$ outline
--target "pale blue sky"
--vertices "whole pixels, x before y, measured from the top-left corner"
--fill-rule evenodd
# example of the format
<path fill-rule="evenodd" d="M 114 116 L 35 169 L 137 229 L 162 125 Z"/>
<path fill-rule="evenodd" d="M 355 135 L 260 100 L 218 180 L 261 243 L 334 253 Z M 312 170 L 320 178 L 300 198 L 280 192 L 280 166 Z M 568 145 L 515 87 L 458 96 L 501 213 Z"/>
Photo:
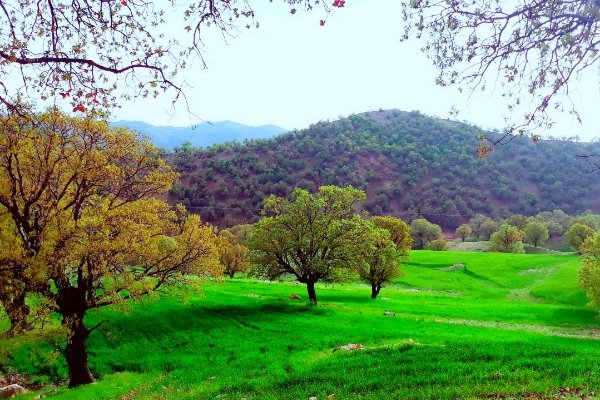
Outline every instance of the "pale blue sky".
<path fill-rule="evenodd" d="M 434 85 L 436 72 L 420 49 L 421 42 L 400 43 L 402 33 L 401 8 L 398 1 L 377 2 L 362 0 L 347 0 L 345 8 L 335 10 L 324 27 L 318 26 L 323 14 L 320 10 L 290 16 L 288 7 L 273 2 L 257 7 L 257 17 L 261 25 L 259 29 L 242 30 L 238 37 L 225 41 L 214 32 L 205 36 L 205 58 L 209 69 L 203 70 L 199 62 L 195 62 L 179 75 L 192 87 L 186 89 L 191 111 L 206 121 L 230 120 L 251 125 L 274 124 L 290 129 L 307 127 L 311 123 L 371 110 L 394 108 L 410 111 L 417 110 L 429 115 L 448 117 L 452 105 L 460 111 L 458 118 L 486 128 L 502 128 L 505 109 L 496 92 L 474 93 L 470 98 L 453 88 L 441 88 Z M 555 136 L 579 136 L 583 139 L 600 138 L 599 87 L 596 68 L 581 82 L 574 85 L 572 97 L 584 120 L 583 126 L 570 115 L 554 113 L 557 126 L 549 133 Z M 142 99 L 122 110 L 115 110 L 115 119 L 141 120 L 156 125 L 188 126 L 202 121 L 188 113 L 183 102 L 178 103 L 173 114 L 169 95 L 156 99 Z M 182 27 L 173 25 L 169 30 L 181 29 L 181 38 L 186 37 Z"/>

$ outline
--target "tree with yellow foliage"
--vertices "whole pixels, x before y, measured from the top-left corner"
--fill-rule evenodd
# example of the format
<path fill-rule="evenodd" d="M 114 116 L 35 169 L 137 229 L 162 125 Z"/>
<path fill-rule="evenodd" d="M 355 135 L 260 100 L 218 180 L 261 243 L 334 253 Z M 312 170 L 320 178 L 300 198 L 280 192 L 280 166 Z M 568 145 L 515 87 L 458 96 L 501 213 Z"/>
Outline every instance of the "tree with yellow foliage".
<path fill-rule="evenodd" d="M 84 322 L 87 311 L 150 293 L 165 284 L 176 282 L 188 274 L 220 275 L 218 239 L 211 228 L 202 224 L 198 216 L 189 216 L 183 207 L 174 208 L 154 197 L 168 190 L 177 175 L 160 157 L 158 150 L 129 131 L 122 129 L 109 129 L 107 123 L 91 118 L 69 118 L 54 109 L 32 119 L 14 115 L 0 117 L 0 210 L 6 216 L 9 229 L 4 232 L 2 240 L 11 240 L 15 246 L 0 248 L 2 268 L 23 290 L 23 299 L 26 292 L 36 292 L 46 297 L 45 306 L 60 314 L 67 338 L 64 354 L 67 362 L 70 387 L 93 382 L 93 377 L 89 370 L 86 343 L 88 337 L 100 324 L 89 327 Z M 12 292 L 19 292 L 11 286 L 0 288 L 5 309 L 11 309 Z"/>
<path fill-rule="evenodd" d="M 224 268 L 224 272 L 231 278 L 233 278 L 236 272 L 246 272 L 249 268 L 250 264 L 248 260 L 248 248 L 240 242 L 236 233 L 243 232 L 243 231 L 231 229 L 225 229 L 220 232 L 220 236 L 223 238 L 220 260 Z"/>

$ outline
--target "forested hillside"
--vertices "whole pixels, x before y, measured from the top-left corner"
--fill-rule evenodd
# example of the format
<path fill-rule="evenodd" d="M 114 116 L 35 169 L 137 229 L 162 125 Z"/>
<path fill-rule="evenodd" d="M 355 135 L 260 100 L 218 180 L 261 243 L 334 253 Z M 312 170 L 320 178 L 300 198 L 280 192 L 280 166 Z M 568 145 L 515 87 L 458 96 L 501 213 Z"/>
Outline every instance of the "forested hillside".
<path fill-rule="evenodd" d="M 419 215 L 443 226 L 452 229 L 476 213 L 500 218 L 515 213 L 530 215 L 545 210 L 561 209 L 570 214 L 576 214 L 588 209 L 600 212 L 599 189 L 600 176 L 590 171 L 592 166 L 589 159 L 579 158 L 577 154 L 600 153 L 599 144 L 579 143 L 563 140 L 545 140 L 534 143 L 527 139 L 515 139 L 510 144 L 499 146 L 485 159 L 477 159 L 476 150 L 481 129 L 466 124 L 428 117 L 418 113 L 393 110 L 366 113 L 330 122 L 320 122 L 304 130 L 291 132 L 271 139 L 213 146 L 207 149 L 178 148 L 168 158 L 182 174 L 182 180 L 171 192 L 172 200 L 182 202 L 210 222 L 222 225 L 254 221 L 259 213 L 262 200 L 271 193 L 284 196 L 297 186 L 313 190 L 324 184 L 343 186 L 349 185 L 366 190 L 368 197 L 365 207 L 371 214 L 390 214 L 409 220 Z"/>

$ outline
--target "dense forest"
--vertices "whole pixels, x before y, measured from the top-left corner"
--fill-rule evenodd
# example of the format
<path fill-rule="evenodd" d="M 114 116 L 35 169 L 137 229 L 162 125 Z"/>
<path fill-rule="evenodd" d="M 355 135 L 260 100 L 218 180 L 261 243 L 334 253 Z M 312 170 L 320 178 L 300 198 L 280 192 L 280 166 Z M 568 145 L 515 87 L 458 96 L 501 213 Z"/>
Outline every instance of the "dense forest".
<path fill-rule="evenodd" d="M 572 215 L 588 210 L 600 211 L 598 197 L 600 186 L 589 159 L 577 157 L 578 154 L 600 153 L 600 145 L 560 139 L 544 140 L 534 143 L 527 139 L 516 139 L 506 145 L 497 146 L 491 154 L 482 160 L 477 157 L 478 138 L 484 133 L 481 129 L 462 123 L 425 116 L 419 113 L 390 110 L 354 115 L 331 122 L 319 122 L 304 130 L 290 132 L 268 140 L 257 140 L 216 145 L 205 150 L 183 145 L 167 156 L 181 174 L 181 180 L 170 193 L 171 200 L 181 202 L 210 222 L 223 226 L 256 221 L 263 201 L 269 193 L 287 197 L 296 186 L 314 191 L 321 185 L 353 186 L 367 191 L 368 199 L 364 206 L 369 213 L 393 215 L 408 220 L 421 216 L 452 230 L 478 212 L 495 218 L 517 213 L 532 215 L 541 211 L 559 208 Z"/>

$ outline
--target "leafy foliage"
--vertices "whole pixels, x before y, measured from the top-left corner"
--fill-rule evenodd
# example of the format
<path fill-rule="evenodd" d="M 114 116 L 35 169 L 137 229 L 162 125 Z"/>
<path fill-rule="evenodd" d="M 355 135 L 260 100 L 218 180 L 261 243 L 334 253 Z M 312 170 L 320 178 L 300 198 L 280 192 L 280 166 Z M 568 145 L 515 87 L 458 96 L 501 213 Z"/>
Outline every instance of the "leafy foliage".
<path fill-rule="evenodd" d="M 375 216 L 370 219 L 376 226 L 388 230 L 391 236 L 391 239 L 394 243 L 398 252 L 403 255 L 408 255 L 412 246 L 412 240 L 410 228 L 406 223 L 398 218 L 390 216 Z"/>
<path fill-rule="evenodd" d="M 462 224 L 456 229 L 455 233 L 457 237 L 458 237 L 464 242 L 466 238 L 468 238 L 472 233 L 472 228 L 467 224 Z"/>
<path fill-rule="evenodd" d="M 524 229 L 525 239 L 526 243 L 532 244 L 536 247 L 543 244 L 547 241 L 549 237 L 548 228 L 544 223 L 536 221 L 531 221 L 526 224 Z"/>
<path fill-rule="evenodd" d="M 187 214 L 181 206 L 175 208 L 154 197 L 167 191 L 177 175 L 161 158 L 157 149 L 125 129 L 108 129 L 107 123 L 88 119 L 69 118 L 56 110 L 37 116 L 33 126 L 29 117 L 7 116 L 1 118 L 0 143 L 0 208 L 5 226 L 1 240 L 15 247 L 0 247 L 0 265 L 9 272 L 9 279 L 20 282 L 22 286 L 1 286 L 5 309 L 11 309 L 10 301 L 23 291 L 41 294 L 45 299 L 42 305 L 60 314 L 67 337 L 65 352 L 71 387 L 92 381 L 87 365 L 86 339 L 99 325 L 89 327 L 83 322 L 89 310 L 120 302 L 125 298 L 136 298 L 153 291 L 165 284 L 177 282 L 186 274 L 221 274 L 215 235 L 210 227 L 202 225 L 199 216 Z"/>
<path fill-rule="evenodd" d="M 262 218 L 255 224 L 250 232 L 246 242 L 251 251 L 250 255 L 255 275 L 270 279 L 275 279 L 285 274 L 291 274 L 300 282 L 306 284 L 310 302 L 316 304 L 317 300 L 314 284 L 319 281 L 331 282 L 340 281 L 345 273 L 356 265 L 364 262 L 364 253 L 361 246 L 370 245 L 365 240 L 366 225 L 362 217 L 354 213 L 352 208 L 357 202 L 365 199 L 366 195 L 363 191 L 349 187 L 322 186 L 314 195 L 303 189 L 294 189 L 292 201 L 271 194 L 265 201 L 264 212 L 270 215 Z"/>
<path fill-rule="evenodd" d="M 566 240 L 573 250 L 577 252 L 581 252 L 580 248 L 585 241 L 588 237 L 594 234 L 594 229 L 586 225 L 579 223 L 574 223 L 567 231 L 565 234 Z"/>
<path fill-rule="evenodd" d="M 600 146 L 559 140 L 547 140 L 533 144 L 524 139 L 517 139 L 509 146 L 500 146 L 484 160 L 476 157 L 477 137 L 485 132 L 473 126 L 429 117 L 420 114 L 390 110 L 355 115 L 332 122 L 320 122 L 305 130 L 291 132 L 272 139 L 217 145 L 207 149 L 195 150 L 181 164 L 177 153 L 168 158 L 183 176 L 171 191 L 173 198 L 201 214 L 204 220 L 223 226 L 254 222 L 258 219 L 263 199 L 269 195 L 289 196 L 295 186 L 314 192 L 322 185 L 352 186 L 366 191 L 370 196 L 363 208 L 375 215 L 392 215 L 408 221 L 421 216 L 452 231 L 477 213 L 498 219 L 517 213 L 532 215 L 544 210 L 561 209 L 572 215 L 598 207 L 596 200 L 599 186 L 596 177 L 588 173 L 588 161 L 573 156 L 578 153 L 600 152 Z M 474 229 L 473 236 L 481 235 Z"/>
<path fill-rule="evenodd" d="M 492 245 L 492 250 L 507 253 L 524 253 L 523 243 L 524 237 L 524 233 L 516 227 L 506 224 L 500 226 L 497 232 L 493 233 L 490 238 Z"/>
<path fill-rule="evenodd" d="M 391 238 L 391 234 L 387 229 L 381 228 L 372 220 L 365 222 L 367 228 L 364 237 L 364 244 L 361 249 L 364 253 L 364 262 L 358 263 L 356 269 L 361 280 L 371 286 L 371 298 L 375 299 L 379 294 L 382 287 L 387 283 L 400 276 L 401 276 L 400 261 L 400 254 L 396 244 Z M 409 246 L 407 251 L 411 251 Z"/>
<path fill-rule="evenodd" d="M 419 249 L 424 249 L 430 242 L 443 236 L 442 232 L 441 227 L 437 225 L 430 222 L 423 218 L 417 218 L 411 222 L 410 226 L 411 230 L 411 234 L 413 239 L 414 248 Z"/>
<path fill-rule="evenodd" d="M 141 0 L 70 1 L 64 0 L 33 1 L 29 0 L 2 0 L 0 5 L 0 105 L 11 111 L 24 115 L 29 101 L 60 99 L 70 102 L 74 112 L 84 112 L 89 108 L 106 110 L 119 104 L 119 99 L 129 100 L 135 97 L 157 96 L 168 89 L 174 89 L 174 101 L 185 95 L 175 77 L 178 71 L 186 67 L 190 58 L 197 55 L 203 64 L 203 38 L 206 29 L 215 29 L 227 37 L 234 34 L 240 26 L 258 27 L 254 11 L 248 0 L 186 2 L 180 5 L 163 1 Z M 188 43 L 179 43 L 176 38 L 161 30 L 160 26 L 167 23 L 184 30 L 189 34 Z M 299 5 L 311 10 L 315 3 L 311 0 L 285 0 L 285 4 L 295 11 Z M 317 1 L 326 14 L 330 11 L 329 5 Z"/>
<path fill-rule="evenodd" d="M 524 134 L 523 126 L 529 128 L 550 126 L 552 119 L 547 115 L 547 110 L 566 109 L 578 117 L 576 108 L 566 106 L 561 94 L 568 95 L 575 79 L 585 70 L 597 64 L 598 56 L 596 49 L 600 34 L 600 5 L 597 1 L 575 0 L 508 2 L 477 0 L 464 2 L 452 0 L 413 0 L 404 3 L 405 39 L 413 35 L 427 41 L 423 48 L 439 72 L 436 82 L 440 85 L 456 84 L 460 87 L 487 89 L 490 84 L 502 87 L 509 111 L 513 112 L 523 104 L 532 104 L 525 111 L 522 121 L 514 123 L 503 137 L 490 139 L 493 143 L 514 138 L 513 134 Z"/>

